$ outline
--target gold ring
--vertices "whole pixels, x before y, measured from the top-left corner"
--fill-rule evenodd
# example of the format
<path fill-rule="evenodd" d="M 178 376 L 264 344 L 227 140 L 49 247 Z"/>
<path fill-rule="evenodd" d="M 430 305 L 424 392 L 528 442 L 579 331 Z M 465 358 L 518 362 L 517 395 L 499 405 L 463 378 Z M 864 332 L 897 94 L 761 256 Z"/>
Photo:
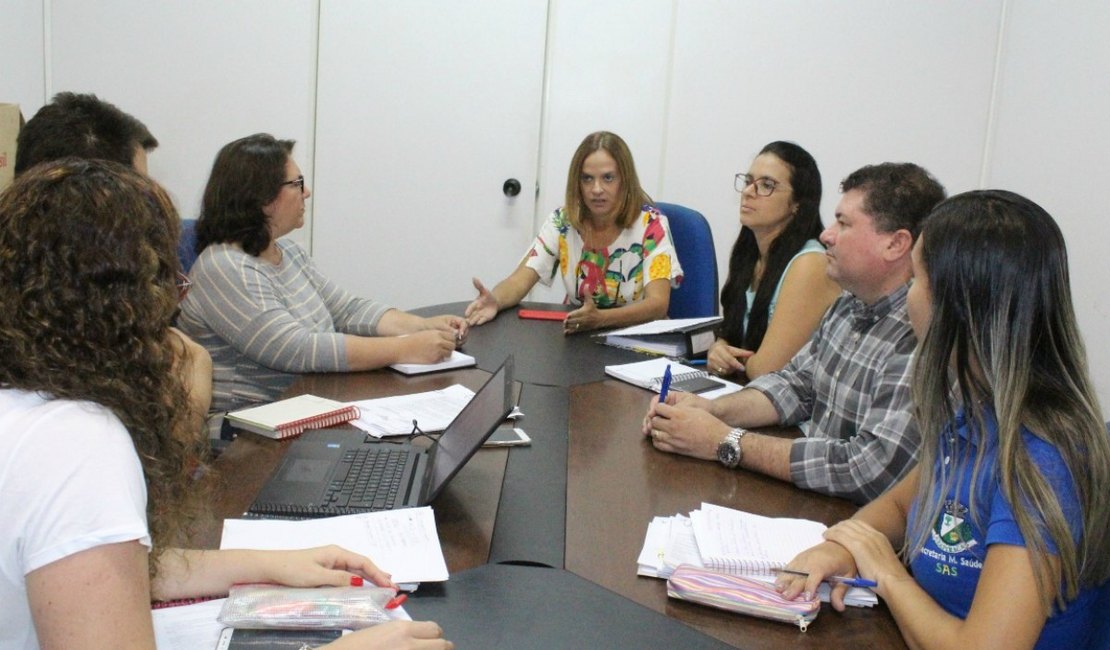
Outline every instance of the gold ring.
<path fill-rule="evenodd" d="M 725 371 L 723 367 L 718 366 L 717 370 L 719 374 L 724 374 Z"/>

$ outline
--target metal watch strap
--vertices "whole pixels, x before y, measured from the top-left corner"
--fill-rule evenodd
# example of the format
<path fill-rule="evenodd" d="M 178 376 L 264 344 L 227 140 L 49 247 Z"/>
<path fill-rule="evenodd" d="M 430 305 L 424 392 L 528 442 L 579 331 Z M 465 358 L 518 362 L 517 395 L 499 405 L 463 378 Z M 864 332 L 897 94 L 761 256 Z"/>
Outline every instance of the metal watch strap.
<path fill-rule="evenodd" d="M 743 457 L 743 450 L 741 442 L 743 437 L 747 432 L 743 429 L 738 427 L 730 430 L 728 434 L 719 446 L 718 453 L 718 460 L 727 467 L 734 468 L 739 466 Z"/>

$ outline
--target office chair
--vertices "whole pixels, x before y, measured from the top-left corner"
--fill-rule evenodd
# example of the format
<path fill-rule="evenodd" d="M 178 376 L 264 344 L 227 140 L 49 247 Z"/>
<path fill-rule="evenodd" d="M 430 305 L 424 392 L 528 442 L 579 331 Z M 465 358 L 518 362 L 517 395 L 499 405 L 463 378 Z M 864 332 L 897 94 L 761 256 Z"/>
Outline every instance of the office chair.
<path fill-rule="evenodd" d="M 702 214 L 690 208 L 670 203 L 656 203 L 656 207 L 667 216 L 677 256 L 682 266 L 684 277 L 682 284 L 671 292 L 668 313 L 668 318 L 690 318 L 715 316 L 719 314 L 718 274 L 714 243 L 710 226 Z"/>
<path fill-rule="evenodd" d="M 182 272 L 187 273 L 195 261 L 197 256 L 195 249 L 197 239 L 195 230 L 196 224 L 196 219 L 181 219 L 181 232 L 177 251 L 181 266 Z"/>

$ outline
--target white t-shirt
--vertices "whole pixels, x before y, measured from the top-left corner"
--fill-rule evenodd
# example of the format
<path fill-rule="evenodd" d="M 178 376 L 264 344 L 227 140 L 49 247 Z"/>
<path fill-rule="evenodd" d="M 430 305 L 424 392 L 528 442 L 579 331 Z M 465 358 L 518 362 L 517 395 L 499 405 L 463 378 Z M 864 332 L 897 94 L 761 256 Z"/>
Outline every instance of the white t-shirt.
<path fill-rule="evenodd" d="M 128 431 L 109 410 L 94 403 L 44 399 L 41 395 L 20 390 L 0 389 L 0 648 L 33 650 L 39 647 L 27 598 L 25 576 L 34 570 L 78 552 L 106 544 L 136 540 L 151 548 L 146 518 L 146 489 L 141 465 Z"/>

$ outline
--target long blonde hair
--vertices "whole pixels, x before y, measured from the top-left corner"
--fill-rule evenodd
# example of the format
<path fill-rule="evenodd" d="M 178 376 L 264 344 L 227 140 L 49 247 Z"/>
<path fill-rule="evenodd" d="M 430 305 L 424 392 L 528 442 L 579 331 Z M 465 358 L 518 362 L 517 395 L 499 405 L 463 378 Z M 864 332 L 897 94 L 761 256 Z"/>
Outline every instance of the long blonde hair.
<path fill-rule="evenodd" d="M 1083 588 L 1102 584 L 1110 575 L 1110 440 L 1088 374 L 1085 349 L 1078 331 L 1071 299 L 1064 239 L 1056 223 L 1041 207 L 1019 195 L 1002 191 L 976 191 L 957 195 L 940 204 L 926 221 L 922 234 L 922 258 L 932 292 L 932 318 L 918 347 L 911 391 L 922 430 L 921 471 L 917 497 L 918 511 L 902 552 L 912 557 L 921 551 L 961 468 L 971 468 L 970 511 L 975 513 L 975 500 L 990 497 L 974 492 L 985 468 L 983 439 L 988 408 L 997 420 L 997 478 L 1003 494 L 1011 505 L 1031 557 L 1040 594 L 1049 583 L 1059 585 L 1055 604 L 1062 609 Z M 1077 545 L 1053 486 L 1031 460 L 1022 429 L 1055 447 L 1069 470 L 1082 514 L 1082 535 Z M 961 406 L 966 410 L 968 434 L 979 452 L 950 459 L 953 468 L 943 480 L 936 471 L 940 441 Z M 1060 565 L 1055 571 L 1048 559 L 1053 546 Z M 1044 596 L 1045 611 L 1051 614 L 1053 602 Z M 953 381 L 959 390 L 952 395 Z"/>

